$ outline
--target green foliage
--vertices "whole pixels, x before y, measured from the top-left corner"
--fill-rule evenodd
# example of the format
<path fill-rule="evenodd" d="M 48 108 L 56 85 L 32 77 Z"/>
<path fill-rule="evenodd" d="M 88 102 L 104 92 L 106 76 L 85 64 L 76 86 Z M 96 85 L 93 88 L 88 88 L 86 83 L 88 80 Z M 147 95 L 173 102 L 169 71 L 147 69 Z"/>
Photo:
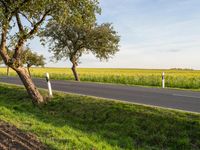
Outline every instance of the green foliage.
<path fill-rule="evenodd" d="M 44 67 L 45 63 L 45 59 L 43 55 L 39 55 L 35 52 L 33 52 L 28 48 L 26 48 L 26 49 L 22 51 L 22 63 L 27 65 L 28 69 L 29 68 L 33 66 L 39 67 L 38 66 Z"/>
<path fill-rule="evenodd" d="M 84 21 L 81 23 L 73 22 L 75 21 L 70 22 L 66 22 L 62 24 L 58 23 L 54 21 L 47 24 L 46 28 L 42 34 L 41 32 L 41 36 L 49 40 L 50 45 L 49 43 L 50 51 L 54 54 L 53 59 L 54 57 L 57 61 L 63 59 L 69 59 L 72 63 L 72 69 L 75 79 L 75 80 L 79 81 L 79 77 L 76 71 L 76 67 L 80 62 L 79 60 L 81 56 L 85 53 L 89 53 L 90 52 L 100 59 L 100 60 L 105 59 L 107 60 L 112 56 L 118 51 L 119 51 L 119 43 L 120 39 L 116 32 L 111 24 L 107 23 L 99 25 L 98 26 L 95 22 L 95 18 L 92 22 L 89 18 L 89 22 L 87 19 L 87 14 L 83 14 L 83 16 L 86 15 L 83 19 Z"/>
<path fill-rule="evenodd" d="M 0 19 L 3 23 L 4 20 L 15 19 L 9 17 L 15 17 L 16 14 L 18 14 L 25 19 L 32 25 L 34 25 L 41 20 L 45 13 L 47 13 L 48 19 L 52 19 L 60 22 L 64 22 L 68 20 L 69 19 L 73 20 L 77 22 L 81 22 L 82 20 L 87 18 L 88 22 L 90 20 L 94 20 L 95 18 L 95 13 L 100 13 L 100 9 L 97 4 L 99 4 L 97 0 L 47 0 L 17 0 L 13 1 L 7 0 L 1 0 L 0 3 Z M 26 25 L 28 24 L 23 24 L 23 25 L 28 28 L 31 27 Z M 43 23 L 45 22 L 43 19 Z"/>
<path fill-rule="evenodd" d="M 95 22 L 93 22 L 93 24 L 88 25 L 87 23 L 77 24 L 73 23 L 59 24 L 52 22 L 47 25 L 47 27 L 42 35 L 48 39 L 49 39 L 50 43 L 50 50 L 54 55 L 55 60 L 67 59 L 69 58 L 71 62 L 77 65 L 79 62 L 79 58 L 85 53 L 92 52 L 97 58 L 102 59 L 106 59 L 106 60 L 115 54 L 119 49 L 119 37 L 111 24 L 107 23 L 99 25 L 95 24 Z"/>
<path fill-rule="evenodd" d="M 22 49 L 21 56 L 21 62 L 23 65 L 27 65 L 28 69 L 29 68 L 33 66 L 40 67 L 38 66 L 44 67 L 45 63 L 45 59 L 43 55 L 40 55 L 35 52 L 31 52 L 33 51 L 29 49 L 31 48 L 26 47 Z M 9 56 L 12 57 L 14 55 L 14 51 L 10 50 L 7 50 Z M 2 62 L 3 61 L 1 57 L 0 58 L 0 62 Z"/>
<path fill-rule="evenodd" d="M 28 74 L 22 66 L 22 50 L 27 41 L 32 39 L 36 36 L 41 34 L 40 33 L 47 23 L 53 21 L 60 24 L 65 23 L 68 21 L 71 21 L 76 23 L 80 23 L 85 21 L 89 22 L 95 20 L 95 14 L 99 13 L 98 0 L 0 0 L 0 32 L 1 36 L 0 49 L 0 54 L 3 59 L 5 64 L 9 67 L 16 71 L 20 77 L 29 94 L 36 103 L 40 103 L 44 101 L 31 79 L 26 75 Z M 10 57 L 8 53 L 7 48 L 13 50 L 14 54 Z M 28 70 L 28 71 L 30 75 L 30 70 Z"/>
<path fill-rule="evenodd" d="M 6 63 L 8 63 L 9 59 L 20 62 L 21 52 L 22 47 L 28 39 L 32 39 L 35 36 L 40 33 L 41 29 L 48 23 L 52 21 L 56 21 L 56 23 L 64 23 L 72 21 L 72 22 L 81 23 L 87 20 L 87 22 L 93 22 L 96 18 L 96 13 L 100 13 L 100 9 L 98 6 L 98 0 L 17 0 L 13 1 L 9 0 L 0 0 L 0 25 L 1 33 L 3 37 L 1 44 L 1 49 L 0 53 L 4 58 Z M 7 54 L 6 47 L 15 51 L 15 55 L 10 59 Z M 16 27 L 18 28 L 14 34 L 11 30 Z M 10 39 L 8 44 L 6 39 Z M 12 67 L 17 67 L 16 65 Z"/>
<path fill-rule="evenodd" d="M 69 149 L 77 149 L 86 150 L 90 149 L 101 150 L 118 150 L 122 149 L 127 150 L 140 150 L 151 149 L 158 150 L 162 149 L 179 150 L 200 150 L 200 114 L 187 113 L 176 111 L 130 104 L 123 103 L 94 98 L 90 97 L 59 93 L 55 93 L 53 99 L 47 104 L 40 108 L 33 106 L 23 88 L 18 87 L 5 84 L 0 84 L 0 119 L 7 121 L 15 125 L 22 130 L 36 134 L 43 143 L 50 147 L 48 149 L 66 150 Z M 48 94 L 43 91 L 42 90 L 43 94 Z"/>
<path fill-rule="evenodd" d="M 100 25 L 97 25 L 91 29 L 88 33 L 87 38 L 88 44 L 88 48 L 95 56 L 101 60 L 104 59 L 108 59 L 112 56 L 118 51 L 119 51 L 119 45 L 120 38 L 117 34 L 113 27 L 110 23 L 104 23 Z"/>

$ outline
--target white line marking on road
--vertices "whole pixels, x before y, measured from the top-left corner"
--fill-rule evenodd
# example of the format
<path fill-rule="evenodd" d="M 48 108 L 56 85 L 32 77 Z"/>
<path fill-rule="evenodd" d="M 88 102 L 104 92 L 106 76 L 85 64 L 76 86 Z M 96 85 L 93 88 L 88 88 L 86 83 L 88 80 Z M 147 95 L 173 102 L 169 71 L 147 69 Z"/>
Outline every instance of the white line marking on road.
<path fill-rule="evenodd" d="M 177 94 L 173 94 L 173 96 L 185 97 L 192 98 L 196 98 L 200 99 L 200 97 L 199 96 L 195 96 L 185 95 Z"/>

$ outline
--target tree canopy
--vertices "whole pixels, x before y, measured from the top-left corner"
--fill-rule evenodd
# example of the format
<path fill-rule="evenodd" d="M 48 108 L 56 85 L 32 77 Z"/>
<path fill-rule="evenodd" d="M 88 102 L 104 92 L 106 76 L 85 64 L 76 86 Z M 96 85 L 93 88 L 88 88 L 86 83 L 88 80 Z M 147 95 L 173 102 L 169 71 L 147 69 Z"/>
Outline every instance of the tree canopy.
<path fill-rule="evenodd" d="M 74 74 L 76 80 L 79 80 L 78 76 L 75 69 L 78 64 L 80 61 L 79 60 L 82 55 L 82 54 L 91 52 L 93 54 L 102 61 L 103 59 L 107 60 L 112 56 L 118 51 L 119 51 L 119 44 L 120 38 L 117 34 L 113 27 L 110 23 L 106 23 L 98 25 L 99 24 L 93 23 L 95 24 L 90 24 L 90 26 L 83 24 L 68 23 L 66 24 L 58 24 L 54 22 L 52 22 L 47 25 L 46 29 L 43 34 L 49 41 L 50 45 L 50 50 L 53 54 L 53 57 L 57 60 L 65 59 L 69 59 L 72 63 L 73 65 L 72 70 Z"/>
<path fill-rule="evenodd" d="M 29 68 L 33 66 L 35 66 L 40 67 L 38 66 L 44 67 L 45 63 L 45 59 L 43 55 L 39 55 L 38 53 L 30 51 L 32 50 L 28 48 L 24 49 L 26 50 L 23 50 L 22 54 L 22 58 L 20 59 L 22 59 L 22 63 L 27 65 L 28 69 Z"/>
<path fill-rule="evenodd" d="M 30 40 L 40 33 L 40 31 L 44 28 L 46 24 L 52 21 L 55 21 L 60 24 L 68 22 L 80 23 L 84 24 L 86 21 L 88 25 L 96 19 L 96 13 L 100 13 L 100 10 L 98 6 L 98 0 L 0 0 L 0 29 L 1 35 L 0 50 L 0 54 L 5 64 L 15 70 L 19 76 L 26 88 L 28 93 L 32 98 L 34 103 L 41 103 L 45 101 L 35 86 L 31 78 L 29 78 L 25 68 L 22 67 L 22 62 L 21 57 L 22 53 L 22 49 L 27 40 Z M 7 50 L 7 46 L 14 51 L 13 55 L 9 57 Z"/>
<path fill-rule="evenodd" d="M 1 56 L 6 60 L 6 63 L 13 63 L 14 66 L 16 60 L 16 64 L 20 63 L 19 56 L 20 58 L 21 48 L 27 40 L 32 38 L 41 31 L 44 24 L 53 20 L 59 23 L 67 22 L 86 23 L 94 22 L 96 16 L 95 14 L 100 12 L 98 5 L 98 1 L 94 0 L 41 0 L 0 0 L 0 29 L 4 35 L 2 38 L 2 42 L 6 42 L 8 40 L 5 38 L 9 38 L 9 44 L 3 43 L 1 48 L 8 46 L 16 50 L 12 58 L 13 62 L 9 62 L 10 58 L 5 51 L 1 51 L 5 56 Z M 18 30 L 14 34 L 10 31 L 17 26 Z"/>
<path fill-rule="evenodd" d="M 21 58 L 23 65 L 24 63 L 27 67 L 29 75 L 31 76 L 30 67 L 34 66 L 39 67 L 39 66 L 44 67 L 45 63 L 45 59 L 43 55 L 40 55 L 35 52 L 32 52 L 31 49 L 27 48 L 23 50 L 22 53 L 22 58 Z"/>

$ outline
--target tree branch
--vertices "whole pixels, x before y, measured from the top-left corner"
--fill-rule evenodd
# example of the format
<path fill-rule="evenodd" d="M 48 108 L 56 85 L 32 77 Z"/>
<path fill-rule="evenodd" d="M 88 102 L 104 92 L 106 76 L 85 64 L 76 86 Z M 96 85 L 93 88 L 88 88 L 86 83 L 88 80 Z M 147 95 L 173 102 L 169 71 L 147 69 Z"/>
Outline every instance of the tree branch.
<path fill-rule="evenodd" d="M 8 6 L 4 0 L 0 0 L 0 1 L 3 5 L 6 11 L 7 13 L 9 8 L 8 7 Z"/>
<path fill-rule="evenodd" d="M 26 15 L 21 12 L 18 12 L 32 25 L 30 26 L 34 26 L 33 22 L 31 22 L 31 21 Z"/>
<path fill-rule="evenodd" d="M 21 52 L 21 49 L 24 44 L 24 43 L 26 39 L 23 38 L 23 36 L 19 39 L 14 51 L 13 57 L 15 60 L 19 60 Z M 18 61 L 18 63 L 19 63 L 19 62 Z"/>
<path fill-rule="evenodd" d="M 20 33 L 24 33 L 24 29 L 19 15 L 17 12 L 15 16 L 16 17 L 17 23 Z"/>
<path fill-rule="evenodd" d="M 4 21 L 2 30 L 1 39 L 0 50 L 0 54 L 2 57 L 2 58 L 7 66 L 8 63 L 10 58 L 7 53 L 6 48 L 7 34 L 8 30 L 8 26 L 7 22 Z"/>
<path fill-rule="evenodd" d="M 37 32 L 38 28 L 44 21 L 51 10 L 47 10 L 49 11 L 45 11 L 45 12 L 41 18 L 34 26 L 32 30 L 27 34 L 27 38 L 31 36 Z"/>
<path fill-rule="evenodd" d="M 19 9 L 24 6 L 27 2 L 32 1 L 30 0 L 25 0 L 20 4 L 19 5 L 19 6 L 15 8 L 15 9 L 12 13 L 12 14 L 18 12 Z"/>
<path fill-rule="evenodd" d="M 17 15 L 16 14 L 20 9 L 22 7 L 28 2 L 32 0 L 25 0 L 21 3 L 15 8 L 13 9 L 15 10 L 10 9 L 12 8 L 8 6 L 17 5 L 13 3 L 15 3 L 15 1 L 11 1 L 7 0 L 8 1 L 1 0 L 0 1 L 3 5 L 5 9 L 5 17 L 9 20 L 11 20 L 13 16 Z"/>
<path fill-rule="evenodd" d="M 18 5 L 11 13 L 11 17 L 10 15 L 11 19 L 12 17 L 13 16 L 18 12 L 20 8 L 24 6 L 27 2 L 32 1 L 30 0 L 24 0 L 20 5 L 19 3 L 19 7 Z"/>
<path fill-rule="evenodd" d="M 13 57 L 14 59 L 18 60 L 20 56 L 21 52 L 21 49 L 25 41 L 29 38 L 34 34 L 36 33 L 40 25 L 42 24 L 46 17 L 49 13 L 51 10 L 47 10 L 49 11 L 45 11 L 45 12 L 42 16 L 40 20 L 35 24 L 32 30 L 29 30 L 31 31 L 27 33 L 29 34 L 23 35 L 19 38 L 19 39 L 17 44 L 15 50 Z"/>

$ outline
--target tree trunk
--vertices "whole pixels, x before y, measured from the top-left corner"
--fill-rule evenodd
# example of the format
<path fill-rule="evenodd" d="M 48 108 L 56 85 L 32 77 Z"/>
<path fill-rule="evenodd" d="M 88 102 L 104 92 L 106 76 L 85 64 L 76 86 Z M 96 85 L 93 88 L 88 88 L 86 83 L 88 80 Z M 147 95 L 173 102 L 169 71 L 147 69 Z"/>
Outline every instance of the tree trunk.
<path fill-rule="evenodd" d="M 9 71 L 10 67 L 8 65 L 7 67 L 7 76 L 9 76 Z"/>
<path fill-rule="evenodd" d="M 42 96 L 37 89 L 25 68 L 21 67 L 20 68 L 20 63 L 17 61 L 15 60 L 20 60 L 19 58 L 21 51 L 21 47 L 22 49 L 24 42 L 29 38 L 27 37 L 31 36 L 36 33 L 37 28 L 38 28 L 45 19 L 46 15 L 47 16 L 47 12 L 38 23 L 36 23 L 34 27 L 29 34 L 25 36 L 19 37 L 19 40 L 15 48 L 15 50 L 14 57 L 11 59 L 8 54 L 7 51 L 6 47 L 7 37 L 9 26 L 11 19 L 10 17 L 5 19 L 1 20 L 2 27 L 1 27 L 0 54 L 2 58 L 4 61 L 4 63 L 14 70 L 16 71 L 24 85 L 29 95 L 32 99 L 33 103 L 40 104 L 44 102 L 44 100 Z M 18 62 L 17 63 L 17 64 L 14 63 Z M 10 61 L 11 60 L 13 61 Z"/>
<path fill-rule="evenodd" d="M 30 67 L 27 67 L 28 72 L 31 79 Z"/>
<path fill-rule="evenodd" d="M 73 63 L 73 65 L 71 69 L 72 69 L 73 74 L 76 81 L 80 81 L 79 77 L 76 70 L 76 63 Z"/>
<path fill-rule="evenodd" d="M 40 104 L 44 102 L 44 100 L 42 96 L 36 87 L 28 73 L 25 68 L 20 67 L 16 69 L 13 69 L 16 71 L 24 85 L 29 95 L 32 99 L 34 104 Z"/>

